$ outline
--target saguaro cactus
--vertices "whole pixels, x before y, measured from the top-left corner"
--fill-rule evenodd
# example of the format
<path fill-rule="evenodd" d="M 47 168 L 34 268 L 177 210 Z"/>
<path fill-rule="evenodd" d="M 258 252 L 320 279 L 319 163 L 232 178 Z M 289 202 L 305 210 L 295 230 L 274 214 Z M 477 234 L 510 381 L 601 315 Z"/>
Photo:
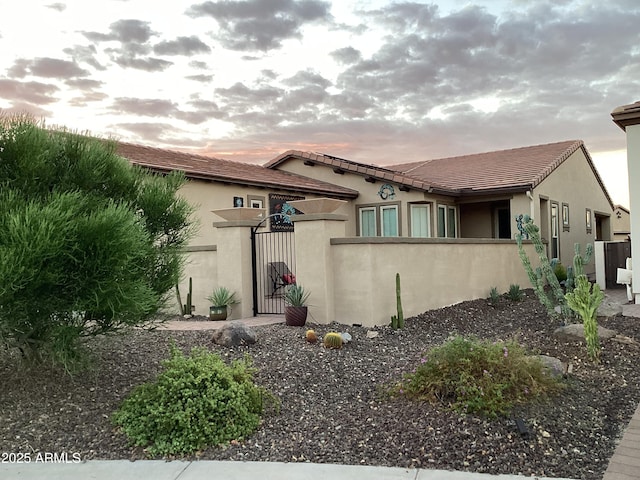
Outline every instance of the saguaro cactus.
<path fill-rule="evenodd" d="M 404 319 L 401 298 L 401 294 L 400 275 L 398 272 L 396 275 L 396 296 L 397 310 L 397 314 L 391 317 L 391 325 L 393 329 L 404 328 Z"/>

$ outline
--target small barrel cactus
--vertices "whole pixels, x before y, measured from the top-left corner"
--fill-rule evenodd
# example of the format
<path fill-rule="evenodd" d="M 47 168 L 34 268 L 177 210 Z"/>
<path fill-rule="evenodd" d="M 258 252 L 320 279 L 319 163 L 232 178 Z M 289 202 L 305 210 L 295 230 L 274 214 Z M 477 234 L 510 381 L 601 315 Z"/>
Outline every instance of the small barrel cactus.
<path fill-rule="evenodd" d="M 342 337 L 339 333 L 335 332 L 328 332 L 324 337 L 323 341 L 325 348 L 339 349 L 343 346 L 343 341 Z"/>
<path fill-rule="evenodd" d="M 318 338 L 317 335 L 314 330 L 310 329 L 306 331 L 305 337 L 307 342 L 310 343 L 316 343 Z"/>

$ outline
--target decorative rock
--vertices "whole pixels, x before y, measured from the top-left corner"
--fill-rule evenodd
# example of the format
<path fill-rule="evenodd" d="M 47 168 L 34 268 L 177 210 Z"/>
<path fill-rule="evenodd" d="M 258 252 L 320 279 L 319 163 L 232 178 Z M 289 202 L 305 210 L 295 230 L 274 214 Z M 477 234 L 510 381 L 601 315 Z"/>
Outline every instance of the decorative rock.
<path fill-rule="evenodd" d="M 375 338 L 379 336 L 379 332 L 374 330 L 369 330 L 368 332 L 367 330 L 366 337 L 370 339 L 371 339 Z"/>
<path fill-rule="evenodd" d="M 543 355 L 538 355 L 534 357 L 540 360 L 542 364 L 546 367 L 553 376 L 558 377 L 563 376 L 567 370 L 565 364 L 559 359 L 551 356 Z"/>
<path fill-rule="evenodd" d="M 572 324 L 557 328 L 554 332 L 554 336 L 558 337 L 558 338 L 570 341 L 581 341 L 585 339 L 584 328 L 583 324 Z M 608 339 L 613 337 L 618 333 L 614 331 L 600 326 L 598 326 L 598 335 L 600 339 Z"/>
<path fill-rule="evenodd" d="M 352 341 L 352 337 L 349 333 L 345 332 L 340 333 L 344 344 L 348 343 Z"/>
<path fill-rule="evenodd" d="M 248 345 L 256 343 L 257 339 L 257 333 L 243 323 L 231 323 L 226 325 L 222 328 L 214 332 L 212 339 L 213 342 L 219 345 L 230 347 L 231 346 Z"/>
<path fill-rule="evenodd" d="M 622 344 L 637 346 L 639 346 L 640 344 L 634 339 L 630 337 L 621 335 L 616 335 L 616 336 L 612 338 L 612 340 Z"/>
<path fill-rule="evenodd" d="M 605 299 L 602 303 L 598 309 L 597 316 L 606 317 L 612 317 L 622 313 L 623 309 L 622 305 L 620 303 L 607 301 L 609 299 Z"/>

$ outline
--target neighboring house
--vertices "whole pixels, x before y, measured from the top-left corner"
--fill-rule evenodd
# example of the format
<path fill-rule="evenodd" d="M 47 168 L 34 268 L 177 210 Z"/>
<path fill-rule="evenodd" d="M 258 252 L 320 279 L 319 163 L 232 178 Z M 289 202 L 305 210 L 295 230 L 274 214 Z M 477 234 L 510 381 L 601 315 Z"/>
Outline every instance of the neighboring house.
<path fill-rule="evenodd" d="M 612 218 L 613 240 L 616 241 L 629 241 L 631 232 L 630 219 L 630 211 L 622 205 L 615 205 Z"/>
<path fill-rule="evenodd" d="M 395 292 L 395 272 L 399 272 L 411 282 L 403 289 L 403 304 L 408 315 L 487 295 L 493 285 L 505 292 L 511 282 L 523 285 L 528 281 L 517 255 L 513 239 L 518 230 L 517 215 L 529 214 L 540 227 L 551 257 L 558 257 L 566 266 L 572 262 L 574 244 L 611 239 L 613 205 L 582 141 L 564 142 L 458 157 L 380 167 L 317 153 L 288 151 L 261 166 L 125 143 L 118 144 L 117 153 L 134 163 L 159 173 L 181 170 L 189 180 L 180 193 L 194 205 L 201 229 L 190 245 L 185 280 L 192 276 L 196 313 L 207 314 L 206 297 L 215 286 L 229 286 L 239 292 L 242 302 L 233 312 L 235 318 L 253 313 L 272 313 L 270 306 L 256 307 L 260 301 L 274 301 L 275 284 L 270 285 L 267 270 L 257 270 L 283 258 L 266 259 L 265 254 L 247 246 L 251 232 L 272 231 L 295 239 L 295 256 L 286 262 L 296 276 L 312 288 L 316 321 L 384 325 L 395 307 L 395 295 L 379 296 L 378 291 Z M 288 201 L 325 197 L 345 202 L 330 216 L 300 216 L 300 229 L 277 213 L 294 213 Z M 238 207 L 262 208 L 263 229 L 249 228 L 258 222 L 226 221 L 214 211 Z M 251 216 L 250 210 L 237 211 Z M 181 283 L 183 299 L 186 285 Z"/>
<path fill-rule="evenodd" d="M 572 263 L 575 242 L 583 245 L 599 240 L 612 240 L 611 221 L 613 204 L 583 142 L 574 140 L 563 142 L 463 156 L 376 167 L 326 155 L 297 151 L 288 151 L 266 164 L 266 168 L 282 170 L 346 187 L 358 191 L 359 195 L 345 213 L 349 216 L 348 234 L 355 236 L 393 236 L 459 238 L 495 238 L 512 239 L 518 231 L 517 215 L 529 214 L 540 227 L 543 239 L 548 242 L 549 258 L 559 258 L 566 266 Z M 593 264 L 586 271 L 592 274 Z"/>

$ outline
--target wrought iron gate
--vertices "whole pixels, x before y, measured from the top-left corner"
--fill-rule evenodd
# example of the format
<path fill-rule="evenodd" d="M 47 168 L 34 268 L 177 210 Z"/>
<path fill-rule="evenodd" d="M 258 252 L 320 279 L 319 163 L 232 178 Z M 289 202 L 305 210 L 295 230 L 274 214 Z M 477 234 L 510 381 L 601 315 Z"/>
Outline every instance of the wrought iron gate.
<path fill-rule="evenodd" d="M 295 264 L 294 231 L 270 232 L 257 232 L 257 227 L 252 230 L 251 239 L 252 245 L 253 301 L 253 315 L 264 314 L 284 314 L 284 293 L 288 285 L 295 283 Z"/>

